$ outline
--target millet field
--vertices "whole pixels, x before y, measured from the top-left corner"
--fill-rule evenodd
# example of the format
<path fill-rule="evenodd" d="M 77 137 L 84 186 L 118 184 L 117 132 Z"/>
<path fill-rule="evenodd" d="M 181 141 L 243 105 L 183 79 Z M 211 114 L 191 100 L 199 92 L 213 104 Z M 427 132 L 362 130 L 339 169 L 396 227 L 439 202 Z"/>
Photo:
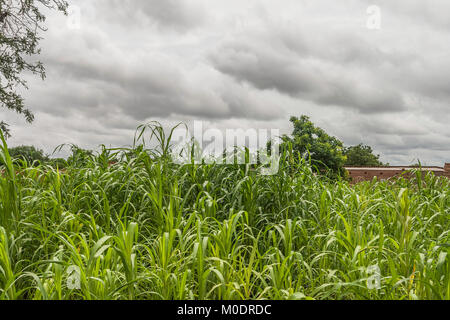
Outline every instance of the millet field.
<path fill-rule="evenodd" d="M 169 155 L 170 138 L 153 126 L 148 134 L 160 147 L 148 148 L 137 138 L 132 148 L 104 149 L 95 155 L 78 153 L 63 167 L 12 160 L 4 139 L 0 152 L 2 171 L 0 178 L 0 299 L 309 299 L 450 299 L 450 180 L 416 172 L 413 178 L 390 181 L 373 181 L 352 185 L 343 179 L 332 179 L 316 174 L 307 161 L 286 151 L 281 156 L 279 171 L 274 175 L 261 175 L 254 165 L 175 164 Z"/>

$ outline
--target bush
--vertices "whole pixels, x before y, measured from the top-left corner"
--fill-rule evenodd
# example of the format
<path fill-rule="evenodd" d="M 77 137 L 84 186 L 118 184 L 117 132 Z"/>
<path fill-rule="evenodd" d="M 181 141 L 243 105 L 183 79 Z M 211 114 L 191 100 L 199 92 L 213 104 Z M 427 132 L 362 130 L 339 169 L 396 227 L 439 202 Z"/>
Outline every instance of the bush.
<path fill-rule="evenodd" d="M 17 146 L 19 147 L 14 147 L 9 149 L 9 152 L 11 156 L 11 158 L 25 161 L 30 165 L 37 164 L 42 164 L 49 160 L 48 156 L 44 154 L 43 150 L 38 149 L 33 146 Z"/>

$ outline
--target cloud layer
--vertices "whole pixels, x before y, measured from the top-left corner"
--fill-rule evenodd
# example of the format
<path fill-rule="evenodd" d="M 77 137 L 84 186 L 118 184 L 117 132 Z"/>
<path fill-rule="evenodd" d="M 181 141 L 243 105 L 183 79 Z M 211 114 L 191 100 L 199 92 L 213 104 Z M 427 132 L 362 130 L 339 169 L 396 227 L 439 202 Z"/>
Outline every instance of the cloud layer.
<path fill-rule="evenodd" d="M 73 143 L 92 148 L 102 143 L 117 146 L 131 143 L 134 130 L 139 124 L 156 119 L 169 124 L 196 119 L 207 121 L 210 126 L 222 129 L 255 127 L 278 128 L 285 134 L 291 130 L 288 120 L 291 115 L 307 114 L 319 125 L 349 145 L 362 142 L 369 144 L 390 164 L 408 164 L 420 158 L 423 163 L 439 165 L 450 160 L 450 86 L 450 59 L 450 24 L 445 14 L 450 8 L 449 1 L 437 0 L 431 5 L 418 0 L 402 0 L 387 2 L 347 0 L 343 1 L 307 0 L 258 1 L 156 0 L 81 0 L 77 2 L 80 12 L 80 29 L 71 28 L 74 17 L 50 13 L 48 20 L 48 32 L 44 35 L 42 59 L 46 66 L 48 76 L 44 83 L 30 76 L 26 100 L 37 116 L 32 126 L 8 111 L 0 110 L 0 116 L 11 124 L 14 135 L 10 144 L 33 144 L 50 151 L 60 143 Z M 381 29 L 373 30 L 366 28 L 369 5 L 378 5 L 381 11 Z"/>

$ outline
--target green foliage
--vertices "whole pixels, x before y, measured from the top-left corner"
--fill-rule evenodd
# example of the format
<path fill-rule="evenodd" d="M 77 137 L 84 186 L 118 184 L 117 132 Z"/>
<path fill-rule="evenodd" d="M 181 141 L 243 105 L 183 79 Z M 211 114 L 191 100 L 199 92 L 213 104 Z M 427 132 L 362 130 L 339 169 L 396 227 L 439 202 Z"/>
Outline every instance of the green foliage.
<path fill-rule="evenodd" d="M 55 168 L 65 168 L 67 165 L 67 160 L 63 158 L 54 158 L 52 159 L 51 159 L 47 162 L 50 164 Z"/>
<path fill-rule="evenodd" d="M 22 160 L 27 161 L 30 165 L 37 161 L 37 164 L 42 164 L 47 161 L 49 160 L 48 156 L 44 154 L 43 150 L 37 149 L 33 146 L 17 146 L 19 147 L 14 147 L 9 149 L 10 156 L 14 159 L 18 159 Z"/>
<path fill-rule="evenodd" d="M 73 164 L 75 164 L 81 167 L 83 167 L 90 163 L 94 156 L 93 152 L 94 151 L 81 148 L 75 145 L 71 145 L 71 149 L 72 155 L 68 157 L 67 162 Z"/>
<path fill-rule="evenodd" d="M 346 160 L 345 165 L 352 166 L 381 166 L 385 165 L 379 160 L 380 155 L 374 155 L 371 147 L 367 145 L 360 144 L 355 146 L 347 147 L 344 150 L 344 155 L 346 156 Z"/>
<path fill-rule="evenodd" d="M 42 13 L 43 9 L 57 9 L 65 12 L 67 5 L 66 1 L 62 0 L 28 0 L 24 1 L 14 0 L 1 0 L 0 3 L 0 74 L 0 107 L 4 107 L 23 115 L 28 122 L 32 122 L 34 117 L 31 111 L 26 108 L 22 96 L 18 93 L 18 89 L 27 88 L 27 83 L 22 76 L 22 72 L 29 72 L 39 76 L 43 79 L 45 76 L 45 72 L 42 62 L 32 62 L 29 57 L 40 54 L 39 42 L 40 38 L 38 33 L 45 30 L 44 25 L 45 17 Z M 9 135 L 8 125 L 1 120 L 0 129 L 7 135 Z"/>
<path fill-rule="evenodd" d="M 73 299 L 380 299 L 450 299 L 450 179 L 419 173 L 408 180 L 364 182 L 353 186 L 342 180 L 330 180 L 315 174 L 305 160 L 294 158 L 287 149 L 280 156 L 280 171 L 272 176 L 264 176 L 244 165 L 175 165 L 165 151 L 169 141 L 157 130 L 150 130 L 162 139 L 160 148 L 148 150 L 137 140 L 134 148 L 116 150 L 103 149 L 100 154 L 73 158 L 62 171 L 47 165 L 18 168 L 11 160 L 5 140 L 0 148 L 0 272 L 0 299 L 68 300 Z M 369 268 L 377 265 L 380 271 L 380 287 L 368 288 Z M 77 270 L 79 286 L 72 288 L 73 270 Z M 113 164 L 109 159 L 121 159 Z"/>
<path fill-rule="evenodd" d="M 342 174 L 345 161 L 345 157 L 343 154 L 343 143 L 338 139 L 329 135 L 322 129 L 314 125 L 310 120 L 308 116 L 303 115 L 299 118 L 295 117 L 291 117 L 290 122 L 293 124 L 294 128 L 291 136 L 284 135 L 282 138 L 283 143 L 281 148 L 286 149 L 290 144 L 294 152 L 299 154 L 302 158 L 311 160 L 312 165 L 316 167 L 321 171 L 331 170 L 332 173 L 337 174 Z"/>

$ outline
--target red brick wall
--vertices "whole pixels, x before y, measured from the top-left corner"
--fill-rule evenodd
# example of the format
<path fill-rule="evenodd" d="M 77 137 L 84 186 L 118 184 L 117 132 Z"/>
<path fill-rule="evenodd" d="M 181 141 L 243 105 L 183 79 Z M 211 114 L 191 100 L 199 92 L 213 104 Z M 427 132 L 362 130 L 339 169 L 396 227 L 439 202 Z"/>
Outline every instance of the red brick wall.
<path fill-rule="evenodd" d="M 356 183 L 359 182 L 364 181 L 371 180 L 376 176 L 379 180 L 383 180 L 394 177 L 399 175 L 403 172 L 401 169 L 397 170 L 383 170 L 381 167 L 380 170 L 364 170 L 348 169 L 349 175 L 351 179 L 351 181 Z"/>
<path fill-rule="evenodd" d="M 405 167 L 405 168 L 400 167 L 398 168 L 392 167 L 388 169 L 381 167 L 374 170 L 373 168 L 369 169 L 359 168 L 357 169 L 347 168 L 351 182 L 356 183 L 363 181 L 371 181 L 375 176 L 379 180 L 384 180 L 398 176 L 402 175 L 406 177 L 411 176 L 410 170 L 414 168 Z M 450 178 L 450 163 L 447 163 L 445 169 L 446 170 L 445 174 L 441 171 L 436 170 L 436 171 L 431 170 L 437 176 L 442 176 L 444 175 Z"/>

